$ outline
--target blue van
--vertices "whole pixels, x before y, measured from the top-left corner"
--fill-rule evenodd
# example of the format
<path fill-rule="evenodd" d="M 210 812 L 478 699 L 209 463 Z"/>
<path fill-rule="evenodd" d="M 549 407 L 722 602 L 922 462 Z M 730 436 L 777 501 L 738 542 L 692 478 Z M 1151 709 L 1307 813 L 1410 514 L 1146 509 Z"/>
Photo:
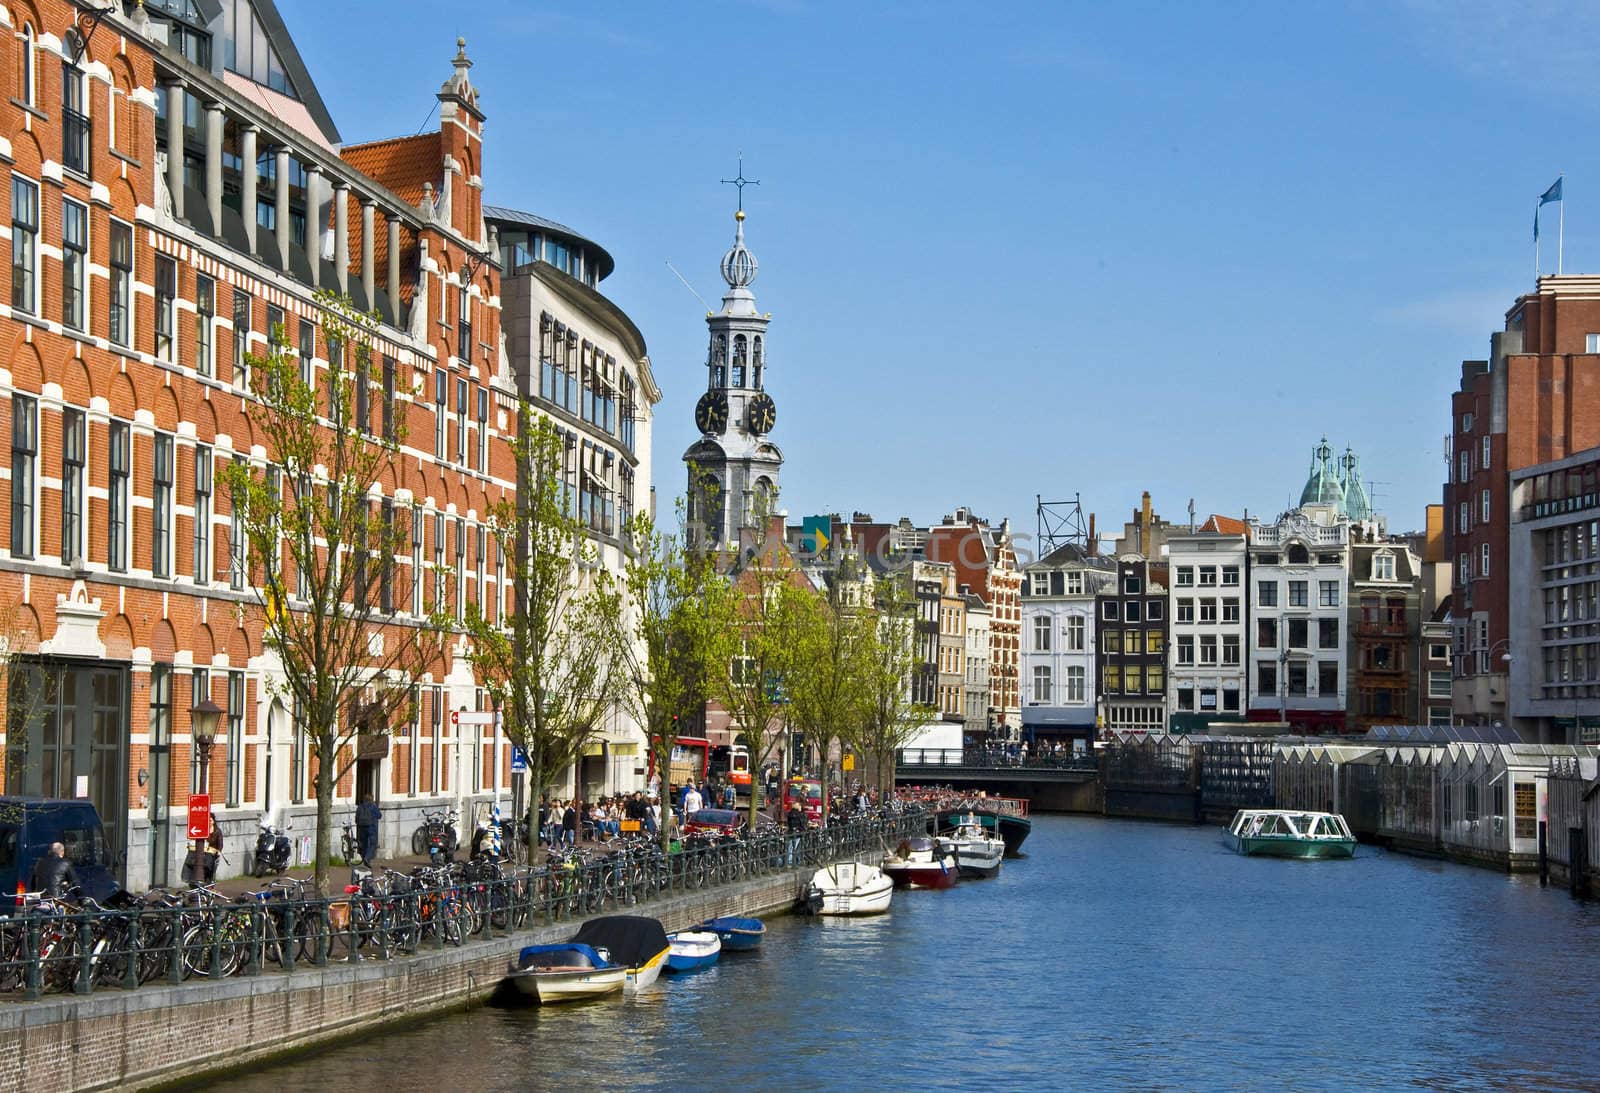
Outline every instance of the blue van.
<path fill-rule="evenodd" d="M 0 796 L 0 914 L 13 909 L 13 900 L 5 898 L 18 890 L 19 883 L 28 890 L 36 862 L 47 854 L 53 841 L 63 843 L 84 893 L 102 903 L 119 890 L 97 808 L 90 801 L 21 796 Z"/>

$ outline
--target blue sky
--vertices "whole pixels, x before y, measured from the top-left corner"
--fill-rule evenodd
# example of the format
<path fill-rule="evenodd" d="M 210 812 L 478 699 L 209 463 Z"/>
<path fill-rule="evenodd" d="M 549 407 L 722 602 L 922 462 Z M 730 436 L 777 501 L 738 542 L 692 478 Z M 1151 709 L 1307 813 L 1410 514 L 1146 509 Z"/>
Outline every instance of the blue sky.
<path fill-rule="evenodd" d="M 639 323 L 663 392 L 654 437 L 661 505 L 682 492 L 681 452 L 693 441 L 692 406 L 705 385 L 705 311 L 666 267 L 670 260 L 708 300 L 720 293 L 717 263 L 731 240 L 737 153 L 745 152 L 749 244 L 762 263 L 756 300 L 774 315 L 768 350 L 788 512 L 855 511 L 928 521 L 963 504 L 1032 532 L 1035 498 L 1080 495 L 1105 527 L 1120 522 L 1149 488 L 1159 512 L 1177 521 L 1192 497 L 1199 512 L 1275 513 L 1296 500 L 1317 438 L 1356 448 L 1394 529 L 1421 526 L 1423 505 L 1438 499 L 1449 401 L 1463 358 L 1482 357 L 1509 304 L 1532 285 L 1531 217 L 1536 196 L 1565 171 L 1567 272 L 1594 271 L 1600 187 L 1590 80 L 1600 48 L 1600 14 L 1502 3 L 1152 4 L 551 3 L 279 2 L 344 138 L 353 142 L 418 131 L 463 34 L 488 118 L 488 200 L 554 217 L 604 244 L 618 263 L 602 289 Z M 1547 207 L 1544 261 L 1554 271 L 1556 205 Z"/>

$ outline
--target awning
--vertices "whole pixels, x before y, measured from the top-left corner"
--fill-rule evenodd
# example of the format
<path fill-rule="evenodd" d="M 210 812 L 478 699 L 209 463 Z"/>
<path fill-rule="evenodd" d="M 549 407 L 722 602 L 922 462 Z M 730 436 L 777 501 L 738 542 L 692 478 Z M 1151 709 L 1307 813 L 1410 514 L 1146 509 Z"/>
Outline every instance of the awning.
<path fill-rule="evenodd" d="M 1022 707 L 1022 724 L 1024 728 L 1095 728 L 1095 711 L 1089 707 Z"/>
<path fill-rule="evenodd" d="M 586 745 L 582 753 L 582 757 L 586 758 L 593 757 L 598 757 L 605 754 L 605 746 L 604 742 L 593 742 Z"/>

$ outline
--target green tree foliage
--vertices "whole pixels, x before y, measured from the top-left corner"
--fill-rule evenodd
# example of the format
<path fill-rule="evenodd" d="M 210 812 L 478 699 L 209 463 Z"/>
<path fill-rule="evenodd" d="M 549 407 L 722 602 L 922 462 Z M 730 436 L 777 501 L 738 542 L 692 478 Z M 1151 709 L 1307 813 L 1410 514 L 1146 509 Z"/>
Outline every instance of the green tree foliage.
<path fill-rule="evenodd" d="M 384 436 L 356 412 L 373 408 L 363 389 L 378 383 L 371 349 L 375 318 L 357 312 L 348 298 L 325 292 L 318 296 L 330 366 L 321 374 L 302 374 L 299 358 L 280 330 L 272 331 L 266 356 L 248 356 L 251 421 L 268 454 L 263 462 L 236 461 L 220 475 L 244 542 L 231 546 L 253 583 L 264 620 L 264 644 L 280 661 L 282 692 L 292 705 L 313 759 L 316 801 L 315 882 L 319 894 L 328 892 L 334 786 L 355 761 L 355 736 L 410 720 L 411 683 L 439 656 L 436 634 L 445 623 L 438 615 L 399 627 L 393 613 L 393 560 L 410 550 L 409 522 L 376 498 L 398 469 L 403 428 Z"/>
<path fill-rule="evenodd" d="M 864 645 L 866 702 L 849 741 L 865 757 L 874 774 L 881 801 L 892 790 L 896 754 L 935 713 L 934 708 L 911 701 L 911 680 L 916 664 L 914 648 L 916 613 L 905 579 L 890 579 L 876 583 L 868 637 Z"/>

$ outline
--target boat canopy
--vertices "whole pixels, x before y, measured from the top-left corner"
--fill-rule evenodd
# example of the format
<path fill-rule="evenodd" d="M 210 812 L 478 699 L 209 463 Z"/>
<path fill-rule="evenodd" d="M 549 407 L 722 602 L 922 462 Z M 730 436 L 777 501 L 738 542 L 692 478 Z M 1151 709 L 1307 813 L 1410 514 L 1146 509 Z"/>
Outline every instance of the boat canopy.
<path fill-rule="evenodd" d="M 653 917 L 614 915 L 595 918 L 585 923 L 572 939 L 573 943 L 608 949 L 613 963 L 633 968 L 644 964 L 670 948 L 662 923 Z"/>
<path fill-rule="evenodd" d="M 517 964 L 521 968 L 541 968 L 556 969 L 579 968 L 604 968 L 606 963 L 591 945 L 583 944 L 562 943 L 558 944 L 527 946 L 520 951 Z"/>

